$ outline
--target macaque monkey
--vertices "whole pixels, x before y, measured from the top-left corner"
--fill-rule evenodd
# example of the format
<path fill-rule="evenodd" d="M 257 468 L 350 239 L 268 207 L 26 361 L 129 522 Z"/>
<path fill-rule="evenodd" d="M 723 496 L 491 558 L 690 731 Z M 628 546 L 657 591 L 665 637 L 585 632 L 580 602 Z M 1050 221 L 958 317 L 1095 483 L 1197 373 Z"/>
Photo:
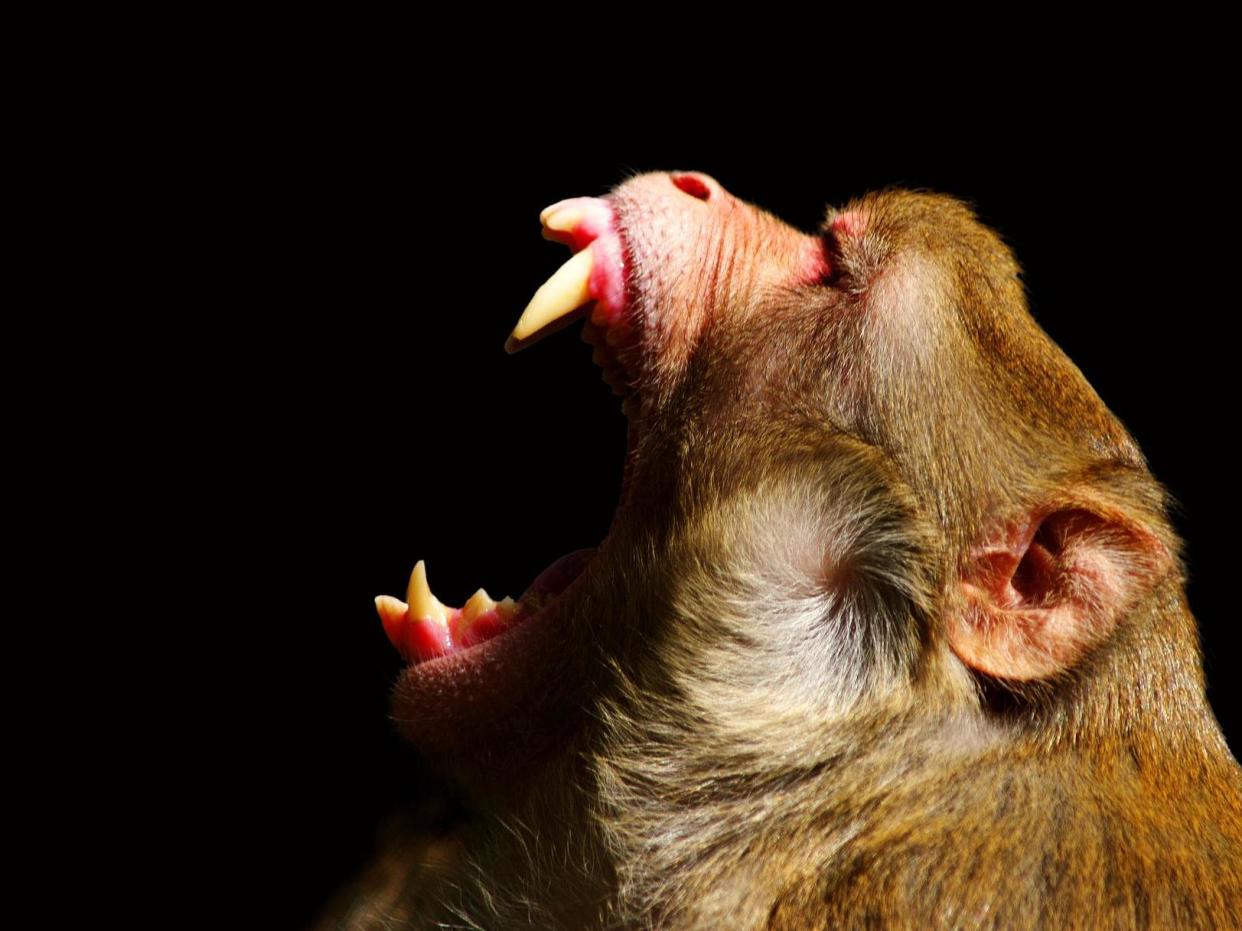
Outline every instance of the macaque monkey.
<path fill-rule="evenodd" d="M 1242 777 L 1206 701 L 1196 630 L 1165 497 L 1133 439 L 1028 313 L 1018 266 L 1008 247 L 958 200 L 933 193 L 889 189 L 830 210 L 811 236 L 742 201 L 701 172 L 637 174 L 602 198 L 565 199 L 542 212 L 545 236 L 567 244 L 574 254 L 533 297 L 506 346 L 513 352 L 576 320 L 628 416 L 628 450 L 618 512 L 602 544 L 558 560 L 515 602 L 478 593 L 458 608 L 439 603 L 419 562 L 404 599 L 376 599 L 384 631 L 410 663 L 395 687 L 392 712 L 402 735 L 465 787 L 471 814 L 451 827 L 398 834 L 324 920 L 324 927 L 509 929 L 1242 928 Z"/>

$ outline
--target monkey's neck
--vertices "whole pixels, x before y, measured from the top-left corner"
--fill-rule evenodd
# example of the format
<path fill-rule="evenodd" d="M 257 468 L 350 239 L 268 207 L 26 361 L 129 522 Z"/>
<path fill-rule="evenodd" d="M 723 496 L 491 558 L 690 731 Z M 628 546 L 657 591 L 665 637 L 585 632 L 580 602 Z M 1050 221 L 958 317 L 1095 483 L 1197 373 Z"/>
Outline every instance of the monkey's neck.
<path fill-rule="evenodd" d="M 844 727 L 801 766 L 766 765 L 762 753 L 726 755 L 702 740 L 702 756 L 688 742 L 678 754 L 657 742 L 611 749 L 597 759 L 598 829 L 615 872 L 617 913 L 643 916 L 659 927 L 767 927 L 772 915 L 785 914 L 788 928 L 860 926 L 879 913 L 879 927 L 916 927 L 937 911 L 951 925 L 1002 912 L 1010 917 L 999 926 L 1032 926 L 1044 911 L 1078 905 L 1101 926 L 1115 923 L 1096 863 L 1109 861 L 1171 909 L 1179 888 L 1202 887 L 1201 862 L 1227 863 L 1242 838 L 1242 779 L 1227 752 L 1190 758 L 1152 731 L 1134 736 L 1147 745 L 1143 755 L 1121 745 L 1076 747 L 1071 740 L 1056 744 L 955 714 L 933 720 L 912 714 L 877 731 L 875 723 Z M 1078 920 L 1068 910 L 1052 925 L 1074 926 Z M 1229 799 L 1232 813 L 1221 822 L 1222 797 Z M 1226 865 L 1219 882 L 1230 882 Z"/>

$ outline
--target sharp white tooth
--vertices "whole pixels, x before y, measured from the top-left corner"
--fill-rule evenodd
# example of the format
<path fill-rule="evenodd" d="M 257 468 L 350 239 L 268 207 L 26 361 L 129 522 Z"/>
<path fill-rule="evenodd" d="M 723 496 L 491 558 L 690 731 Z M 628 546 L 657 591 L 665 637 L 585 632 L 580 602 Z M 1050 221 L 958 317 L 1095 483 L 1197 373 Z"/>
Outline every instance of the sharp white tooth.
<path fill-rule="evenodd" d="M 540 222 L 544 223 L 548 217 L 557 212 L 573 198 L 569 198 L 558 201 L 544 208 L 540 214 Z"/>
<path fill-rule="evenodd" d="M 499 615 L 503 620 L 508 621 L 516 614 L 517 608 L 516 602 L 510 597 L 506 596 L 495 606 Z"/>
<path fill-rule="evenodd" d="M 543 220 L 543 226 L 548 229 L 559 232 L 570 232 L 576 228 L 582 220 L 584 215 L 582 210 L 571 207 L 566 207 L 553 212 Z"/>
<path fill-rule="evenodd" d="M 407 605 L 398 599 L 388 595 L 380 595 L 375 598 L 376 609 L 381 618 L 385 623 L 394 624 L 399 622 L 406 617 Z"/>
<path fill-rule="evenodd" d="M 575 254 L 550 277 L 537 291 L 525 309 L 505 346 L 507 352 L 515 352 L 529 345 L 541 337 L 570 322 L 572 312 L 591 301 L 589 286 L 593 263 L 592 249 L 588 247 Z"/>
<path fill-rule="evenodd" d="M 492 600 L 485 590 L 481 588 L 467 600 L 462 609 L 462 620 L 468 623 L 480 615 L 496 607 L 496 603 Z"/>
<path fill-rule="evenodd" d="M 407 599 L 411 619 L 432 619 L 442 624 L 447 622 L 447 613 L 444 607 L 433 595 L 428 585 L 424 561 L 420 560 L 415 566 L 410 578 L 407 590 Z"/>

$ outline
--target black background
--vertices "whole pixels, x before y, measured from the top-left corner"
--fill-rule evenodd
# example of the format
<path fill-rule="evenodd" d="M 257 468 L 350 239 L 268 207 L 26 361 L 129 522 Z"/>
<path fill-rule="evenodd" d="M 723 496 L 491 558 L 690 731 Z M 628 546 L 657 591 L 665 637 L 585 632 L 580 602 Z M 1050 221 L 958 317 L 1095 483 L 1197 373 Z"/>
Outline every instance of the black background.
<path fill-rule="evenodd" d="M 1223 330 L 1233 314 L 1233 260 L 1212 230 L 1223 214 L 1224 145 L 1209 108 L 1163 109 L 1157 122 L 1144 93 L 1063 95 L 1052 104 L 1010 100 L 983 123 L 966 91 L 861 114 L 824 97 L 779 110 L 699 106 L 703 97 L 671 89 L 650 106 L 609 109 L 590 99 L 562 103 L 550 87 L 519 84 L 487 100 L 430 82 L 408 94 L 358 80 L 290 101 L 275 93 L 219 156 L 230 169 L 216 184 L 228 211 L 245 202 L 217 255 L 223 270 L 212 327 L 221 337 L 210 390 L 195 415 L 214 438 L 199 520 L 226 528 L 233 545 L 211 568 L 235 595 L 214 623 L 259 677 L 262 698 L 247 699 L 220 778 L 243 787 L 250 804 L 236 838 L 238 868 L 258 868 L 256 883 L 283 923 L 305 921 L 364 858 L 384 813 L 415 798 L 429 784 L 418 756 L 395 739 L 386 719 L 388 691 L 400 668 L 371 607 L 376 593 L 401 594 L 411 565 L 425 558 L 433 590 L 446 602 L 459 603 L 477 587 L 513 596 L 552 558 L 602 539 L 615 503 L 624 444 L 622 415 L 573 329 L 511 358 L 502 343 L 531 294 L 568 252 L 540 238 L 539 210 L 562 197 L 602 194 L 632 171 L 675 168 L 707 171 L 734 193 L 810 230 L 825 206 L 884 184 L 923 186 L 967 197 L 1012 246 L 1023 265 L 1033 313 L 1137 438 L 1155 472 L 1181 504 L 1175 520 L 1187 543 L 1191 603 L 1201 623 L 1212 700 L 1235 749 L 1238 745 L 1237 680 L 1228 665 L 1225 537 L 1223 440 L 1233 429 L 1232 348 Z"/>

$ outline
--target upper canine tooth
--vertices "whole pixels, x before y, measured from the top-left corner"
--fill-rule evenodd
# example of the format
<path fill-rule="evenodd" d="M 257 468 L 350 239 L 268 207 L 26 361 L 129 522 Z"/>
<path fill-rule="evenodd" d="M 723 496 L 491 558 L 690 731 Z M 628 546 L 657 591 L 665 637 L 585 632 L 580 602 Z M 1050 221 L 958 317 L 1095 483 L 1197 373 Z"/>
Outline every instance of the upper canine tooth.
<path fill-rule="evenodd" d="M 409 615 L 411 619 L 431 619 L 443 624 L 447 622 L 447 613 L 444 606 L 434 597 L 428 585 L 424 561 L 420 560 L 415 566 L 410 578 L 407 590 L 407 601 L 409 605 Z"/>
<path fill-rule="evenodd" d="M 593 265 L 592 249 L 588 247 L 575 254 L 556 271 L 536 292 L 524 311 L 505 345 L 506 352 L 513 353 L 535 341 L 533 337 L 547 334 L 571 321 L 569 314 L 591 301 L 590 282 Z"/>

